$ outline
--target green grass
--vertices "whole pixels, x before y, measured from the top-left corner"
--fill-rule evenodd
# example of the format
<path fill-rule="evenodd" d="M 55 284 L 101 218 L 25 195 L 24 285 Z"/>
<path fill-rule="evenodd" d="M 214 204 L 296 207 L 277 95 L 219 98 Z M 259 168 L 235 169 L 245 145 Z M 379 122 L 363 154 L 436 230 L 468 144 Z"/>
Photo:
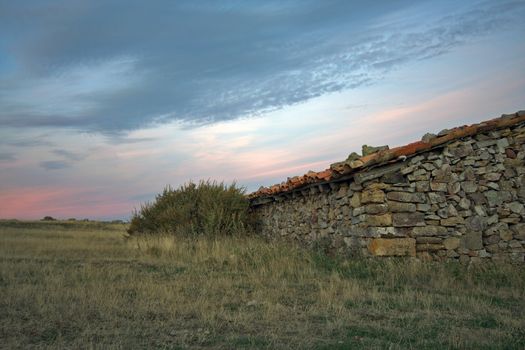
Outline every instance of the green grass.
<path fill-rule="evenodd" d="M 525 269 L 519 265 L 493 265 L 467 266 L 400 260 L 352 260 L 336 259 L 284 243 L 269 243 L 255 237 L 225 237 L 190 239 L 168 237 L 126 238 L 124 225 L 51 222 L 33 223 L 0 221 L 0 348 L 121 348 L 200 349 L 204 348 L 277 349 L 299 348 L 303 349 L 433 349 L 437 348 L 520 349 L 525 348 Z"/>

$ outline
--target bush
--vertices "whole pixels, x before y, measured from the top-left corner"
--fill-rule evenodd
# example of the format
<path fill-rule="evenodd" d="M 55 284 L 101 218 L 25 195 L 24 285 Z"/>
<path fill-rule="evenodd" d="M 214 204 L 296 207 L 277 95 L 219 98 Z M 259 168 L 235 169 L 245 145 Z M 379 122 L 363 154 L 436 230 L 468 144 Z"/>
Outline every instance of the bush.
<path fill-rule="evenodd" d="M 168 185 L 161 194 L 157 195 L 153 202 L 141 205 L 140 210 L 133 213 L 128 233 L 133 234 L 142 233 L 146 234 L 157 233 L 169 233 L 187 235 L 233 235 L 246 232 L 250 226 L 248 216 L 249 203 L 245 196 L 245 189 L 237 187 L 235 183 L 228 186 L 216 181 L 202 181 L 197 184 L 190 182 L 174 190 Z"/>

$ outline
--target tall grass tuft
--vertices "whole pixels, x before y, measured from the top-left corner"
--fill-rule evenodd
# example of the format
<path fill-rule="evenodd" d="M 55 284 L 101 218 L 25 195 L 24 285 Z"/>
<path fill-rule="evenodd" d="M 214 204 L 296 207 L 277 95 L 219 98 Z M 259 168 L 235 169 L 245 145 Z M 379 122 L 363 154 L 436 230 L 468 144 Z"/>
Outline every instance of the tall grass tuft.
<path fill-rule="evenodd" d="M 133 213 L 128 233 L 133 234 L 172 234 L 196 236 L 201 235 L 211 236 L 228 235 L 236 235 L 244 233 L 250 230 L 248 209 L 250 205 L 245 197 L 245 188 L 239 187 L 234 183 L 226 185 L 222 182 L 208 181 L 201 181 L 197 184 L 190 182 L 181 186 L 177 189 L 167 186 L 161 194 L 157 195 L 153 202 L 143 204 L 139 210 Z"/>

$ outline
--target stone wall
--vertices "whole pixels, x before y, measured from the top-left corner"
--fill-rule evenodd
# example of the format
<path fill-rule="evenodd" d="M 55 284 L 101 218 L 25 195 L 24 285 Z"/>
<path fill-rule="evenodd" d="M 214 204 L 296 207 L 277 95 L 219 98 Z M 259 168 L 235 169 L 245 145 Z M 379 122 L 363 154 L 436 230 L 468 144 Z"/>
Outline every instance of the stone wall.
<path fill-rule="evenodd" d="M 477 261 L 481 259 L 502 259 L 524 262 L 525 242 L 525 145 L 525 124 L 520 123 L 509 127 L 462 138 L 425 152 L 369 169 L 350 177 L 306 186 L 295 190 L 268 196 L 252 201 L 252 209 L 258 221 L 259 233 L 272 237 L 285 237 L 306 243 L 325 242 L 331 249 L 371 256 L 415 256 L 422 259 L 454 259 L 462 262 Z"/>

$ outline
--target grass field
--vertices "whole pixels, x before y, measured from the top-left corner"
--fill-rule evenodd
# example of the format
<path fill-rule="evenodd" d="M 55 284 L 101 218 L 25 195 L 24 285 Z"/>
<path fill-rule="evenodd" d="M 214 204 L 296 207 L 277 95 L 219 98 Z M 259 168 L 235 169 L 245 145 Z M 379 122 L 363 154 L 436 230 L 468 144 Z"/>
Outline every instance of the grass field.
<path fill-rule="evenodd" d="M 433 349 L 438 348 L 525 349 L 525 270 L 523 266 L 501 265 L 464 266 L 457 264 L 436 264 L 405 260 L 338 260 L 286 244 L 268 243 L 256 238 L 228 238 L 195 240 L 165 237 L 150 239 L 124 239 L 125 226 L 94 223 L 28 223 L 2 221 L 0 225 L 0 348 L 177 348 L 360 349 Z"/>

